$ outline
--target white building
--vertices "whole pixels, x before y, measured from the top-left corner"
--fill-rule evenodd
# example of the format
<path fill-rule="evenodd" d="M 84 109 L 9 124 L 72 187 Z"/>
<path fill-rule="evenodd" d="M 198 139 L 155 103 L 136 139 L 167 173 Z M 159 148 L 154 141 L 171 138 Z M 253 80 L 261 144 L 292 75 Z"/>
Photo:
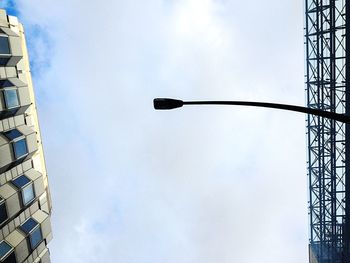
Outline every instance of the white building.
<path fill-rule="evenodd" d="M 13 263 L 49 263 L 50 261 L 47 245 L 52 238 L 50 218 L 51 210 L 51 201 L 38 121 L 34 93 L 32 84 L 23 27 L 18 21 L 16 17 L 8 16 L 4 10 L 0 10 L 0 228 L 0 262 Z"/>

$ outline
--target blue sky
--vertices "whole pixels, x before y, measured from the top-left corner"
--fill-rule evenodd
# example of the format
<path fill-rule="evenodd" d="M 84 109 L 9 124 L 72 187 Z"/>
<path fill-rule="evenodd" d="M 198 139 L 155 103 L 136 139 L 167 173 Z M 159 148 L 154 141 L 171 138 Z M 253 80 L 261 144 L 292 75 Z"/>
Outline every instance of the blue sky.
<path fill-rule="evenodd" d="M 2 8 L 6 8 L 6 10 L 9 15 L 18 16 L 18 10 L 16 6 L 15 1 L 9 0 L 4 0 L 0 3 L 0 7 Z"/>
<path fill-rule="evenodd" d="M 103 5 L 95 1 L 72 0 L 16 1 L 16 10 L 26 29 L 31 60 L 54 208 L 52 220 L 54 238 L 50 245 L 52 262 L 117 262 L 134 263 L 257 262 L 308 262 L 307 249 L 308 236 L 305 117 L 297 114 L 260 109 L 230 108 L 187 108 L 179 111 L 157 112 L 152 109 L 153 97 L 166 96 L 187 99 L 227 99 L 265 101 L 304 105 L 303 1 L 180 0 L 176 1 L 155 0 L 105 1 Z"/>

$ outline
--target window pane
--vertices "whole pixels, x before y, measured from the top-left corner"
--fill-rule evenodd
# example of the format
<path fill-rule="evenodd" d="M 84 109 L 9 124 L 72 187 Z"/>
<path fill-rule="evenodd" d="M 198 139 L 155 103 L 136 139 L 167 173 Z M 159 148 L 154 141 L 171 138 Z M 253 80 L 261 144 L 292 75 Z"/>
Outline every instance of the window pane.
<path fill-rule="evenodd" d="M 0 86 L 3 87 L 11 87 L 16 86 L 8 80 L 6 79 L 3 80 L 0 80 Z"/>
<path fill-rule="evenodd" d="M 23 204 L 26 205 L 32 201 L 35 197 L 34 193 L 33 184 L 31 184 L 27 186 L 22 190 L 22 194 Z"/>
<path fill-rule="evenodd" d="M 12 141 L 14 139 L 18 137 L 22 136 L 22 132 L 21 134 L 17 129 L 14 129 L 7 132 L 4 132 L 4 134 L 8 139 Z"/>
<path fill-rule="evenodd" d="M 3 202 L 0 206 L 0 224 L 1 224 L 5 221 L 7 220 L 7 214 L 5 202 Z"/>
<path fill-rule="evenodd" d="M 29 218 L 27 221 L 20 226 L 20 229 L 27 234 L 29 234 L 32 229 L 39 224 L 34 220 L 35 219 Z"/>
<path fill-rule="evenodd" d="M 8 62 L 10 59 L 10 57 L 0 57 L 0 66 L 6 66 Z"/>
<path fill-rule="evenodd" d="M 1 112 L 1 114 L 2 118 L 6 118 L 14 116 L 18 111 L 21 108 L 19 107 L 15 107 L 17 108 L 8 109 L 4 111 Z"/>
<path fill-rule="evenodd" d="M 12 184 L 13 184 L 18 188 L 22 188 L 31 181 L 30 180 L 29 178 L 28 178 L 24 175 L 17 177 L 16 179 L 12 180 Z"/>
<path fill-rule="evenodd" d="M 0 259 L 4 257 L 12 248 L 10 245 L 3 241 L 1 241 L 0 246 Z"/>
<path fill-rule="evenodd" d="M 6 259 L 1 262 L 3 263 L 17 263 L 15 253 L 13 252 L 7 257 L 6 258 Z"/>
<path fill-rule="evenodd" d="M 21 157 L 22 157 L 28 153 L 25 139 L 21 139 L 21 140 L 14 142 L 13 141 L 13 146 L 14 150 L 15 158 L 18 159 Z"/>
<path fill-rule="evenodd" d="M 37 229 L 33 231 L 33 232 L 30 236 L 30 240 L 32 250 L 33 248 L 34 250 L 41 241 L 42 241 L 42 236 L 41 229 L 39 226 Z"/>
<path fill-rule="evenodd" d="M 5 102 L 6 106 L 8 109 L 12 108 L 20 106 L 19 105 L 18 97 L 17 93 L 17 90 L 15 89 L 5 89 L 3 90 L 4 94 Z"/>
<path fill-rule="evenodd" d="M 0 54 L 6 54 L 10 55 L 11 53 L 10 54 L 10 49 L 9 44 L 8 37 L 4 36 L 0 36 Z"/>

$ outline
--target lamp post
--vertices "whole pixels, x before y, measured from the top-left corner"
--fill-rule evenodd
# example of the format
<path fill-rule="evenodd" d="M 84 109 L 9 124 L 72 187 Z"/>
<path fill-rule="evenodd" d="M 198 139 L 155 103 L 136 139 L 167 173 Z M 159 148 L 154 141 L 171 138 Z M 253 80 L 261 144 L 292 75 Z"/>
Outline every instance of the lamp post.
<path fill-rule="evenodd" d="M 181 107 L 185 105 L 227 105 L 248 106 L 269 108 L 285 110 L 309 114 L 317 116 L 322 117 L 341 122 L 346 124 L 350 124 L 350 115 L 341 114 L 333 112 L 299 106 L 283 104 L 261 102 L 243 101 L 184 101 L 176 99 L 166 98 L 155 98 L 153 102 L 155 110 L 168 110 Z M 343 233 L 344 242 L 343 247 L 343 262 L 349 262 L 350 256 L 350 251 L 349 247 L 350 241 L 350 198 L 345 198 L 346 205 L 345 206 L 345 219 L 346 217 Z M 346 197 L 350 196 L 350 189 L 349 185 L 350 179 L 350 173 L 346 173 L 346 177 L 345 181 L 347 182 L 345 189 Z M 346 134 L 350 134 L 349 129 L 350 129 L 350 125 L 346 125 Z M 346 164 L 347 170 L 349 170 L 350 161 L 347 161 Z M 345 158 L 349 160 L 350 158 L 348 153 Z M 347 147 L 350 140 L 346 139 Z"/>
<path fill-rule="evenodd" d="M 331 112 L 310 108 L 299 106 L 283 104 L 271 103 L 262 102 L 242 101 L 184 101 L 176 99 L 166 98 L 156 98 L 153 100 L 154 108 L 157 110 L 168 110 L 181 107 L 185 105 L 225 105 L 248 106 L 259 107 L 279 109 L 310 114 L 318 116 L 345 123 L 350 124 L 350 116 L 342 114 Z"/>

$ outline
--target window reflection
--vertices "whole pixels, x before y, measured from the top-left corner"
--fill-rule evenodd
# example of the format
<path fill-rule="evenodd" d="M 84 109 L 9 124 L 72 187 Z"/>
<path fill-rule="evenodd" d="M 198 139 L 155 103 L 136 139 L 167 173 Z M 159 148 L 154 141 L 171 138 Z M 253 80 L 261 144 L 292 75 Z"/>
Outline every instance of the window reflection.
<path fill-rule="evenodd" d="M 9 55 L 11 54 L 10 51 L 9 41 L 7 36 L 0 36 L 0 54 L 3 55 Z"/>
<path fill-rule="evenodd" d="M 27 176 L 23 175 L 22 175 L 12 180 L 12 184 L 17 188 L 21 190 L 22 200 L 23 205 L 25 206 L 29 204 L 30 202 L 34 200 L 35 196 L 34 187 L 32 182 Z"/>
<path fill-rule="evenodd" d="M 25 139 L 21 139 L 17 141 L 14 141 L 13 143 L 13 147 L 14 151 L 15 159 L 19 159 L 23 157 L 28 154 L 27 146 L 26 143 Z"/>
<path fill-rule="evenodd" d="M 24 233 L 28 235 L 30 243 L 31 249 L 34 250 L 40 243 L 43 239 L 41 230 L 40 226 L 38 222 L 32 218 L 29 218 L 26 222 L 21 225 L 20 228 Z"/>
<path fill-rule="evenodd" d="M 19 103 L 18 97 L 17 90 L 16 88 L 7 88 L 3 90 L 4 97 L 5 103 L 7 109 L 15 108 L 20 106 Z"/>

